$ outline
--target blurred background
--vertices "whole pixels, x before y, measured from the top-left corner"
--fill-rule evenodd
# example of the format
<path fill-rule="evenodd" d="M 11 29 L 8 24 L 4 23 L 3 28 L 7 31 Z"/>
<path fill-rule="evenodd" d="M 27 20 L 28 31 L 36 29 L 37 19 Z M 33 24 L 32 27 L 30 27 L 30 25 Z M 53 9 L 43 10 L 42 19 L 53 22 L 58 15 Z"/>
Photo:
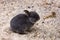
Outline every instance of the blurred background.
<path fill-rule="evenodd" d="M 0 40 L 60 40 L 60 0 L 0 0 Z M 33 26 L 36 27 L 36 31 L 30 33 L 25 35 L 17 34 L 18 33 L 13 33 L 10 29 L 10 20 L 15 16 L 19 14 L 24 13 L 23 10 L 26 10 L 24 9 L 31 11 L 35 11 L 39 14 L 40 18 L 40 20 Z M 37 23 L 38 23 L 38 24 L 37 25 Z"/>

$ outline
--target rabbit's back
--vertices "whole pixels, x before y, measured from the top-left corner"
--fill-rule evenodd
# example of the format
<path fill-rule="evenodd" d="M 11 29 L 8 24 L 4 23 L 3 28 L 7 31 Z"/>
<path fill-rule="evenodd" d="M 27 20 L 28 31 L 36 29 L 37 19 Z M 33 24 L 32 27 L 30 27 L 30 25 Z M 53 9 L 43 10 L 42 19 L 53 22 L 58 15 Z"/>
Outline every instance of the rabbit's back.
<path fill-rule="evenodd" d="M 25 33 L 23 32 L 27 30 L 34 24 L 30 23 L 30 22 L 28 18 L 25 14 L 20 14 L 16 16 L 11 20 L 10 24 L 13 31 L 20 33 Z"/>
<path fill-rule="evenodd" d="M 38 14 L 34 11 L 29 12 L 28 10 L 24 10 L 24 12 L 27 14 L 20 14 L 12 18 L 11 22 L 10 23 L 12 31 L 22 34 L 25 34 L 27 32 L 31 31 L 31 30 L 33 26 L 40 18 Z"/>
<path fill-rule="evenodd" d="M 21 25 L 25 23 L 27 18 L 27 16 L 23 14 L 20 14 L 18 15 L 13 18 L 12 17 L 11 24 L 11 25 L 15 24 L 15 26 L 19 24 Z"/>

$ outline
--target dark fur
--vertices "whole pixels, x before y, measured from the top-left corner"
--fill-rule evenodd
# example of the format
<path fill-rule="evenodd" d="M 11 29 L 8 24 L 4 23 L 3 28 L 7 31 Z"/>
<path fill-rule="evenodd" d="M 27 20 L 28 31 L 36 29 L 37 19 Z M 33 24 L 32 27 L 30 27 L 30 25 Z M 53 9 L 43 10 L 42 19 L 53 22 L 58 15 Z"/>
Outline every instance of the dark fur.
<path fill-rule="evenodd" d="M 30 12 L 26 10 L 23 11 L 27 14 L 20 14 L 16 16 L 12 19 L 10 23 L 12 31 L 15 32 L 22 34 L 24 34 L 29 31 L 34 24 L 34 23 L 40 19 L 39 15 L 35 12 Z M 31 20 L 30 21 L 30 19 L 31 19 Z"/>

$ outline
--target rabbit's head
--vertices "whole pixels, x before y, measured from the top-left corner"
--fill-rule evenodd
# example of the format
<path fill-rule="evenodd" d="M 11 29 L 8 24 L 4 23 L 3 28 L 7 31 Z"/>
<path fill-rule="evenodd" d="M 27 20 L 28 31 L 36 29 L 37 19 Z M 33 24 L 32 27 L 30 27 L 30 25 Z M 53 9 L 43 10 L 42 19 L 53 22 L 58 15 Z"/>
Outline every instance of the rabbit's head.
<path fill-rule="evenodd" d="M 34 11 L 28 12 L 30 11 L 25 10 L 24 11 L 28 16 L 29 19 L 31 23 L 34 23 L 40 19 L 39 15 Z"/>

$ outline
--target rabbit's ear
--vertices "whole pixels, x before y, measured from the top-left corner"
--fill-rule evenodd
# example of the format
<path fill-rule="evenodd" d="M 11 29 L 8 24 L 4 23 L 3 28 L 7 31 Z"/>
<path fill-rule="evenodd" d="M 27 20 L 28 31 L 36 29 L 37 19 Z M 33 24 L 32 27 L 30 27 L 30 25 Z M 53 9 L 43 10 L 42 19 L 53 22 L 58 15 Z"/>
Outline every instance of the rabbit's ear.
<path fill-rule="evenodd" d="M 24 10 L 24 11 L 29 17 L 30 13 L 28 10 Z"/>

